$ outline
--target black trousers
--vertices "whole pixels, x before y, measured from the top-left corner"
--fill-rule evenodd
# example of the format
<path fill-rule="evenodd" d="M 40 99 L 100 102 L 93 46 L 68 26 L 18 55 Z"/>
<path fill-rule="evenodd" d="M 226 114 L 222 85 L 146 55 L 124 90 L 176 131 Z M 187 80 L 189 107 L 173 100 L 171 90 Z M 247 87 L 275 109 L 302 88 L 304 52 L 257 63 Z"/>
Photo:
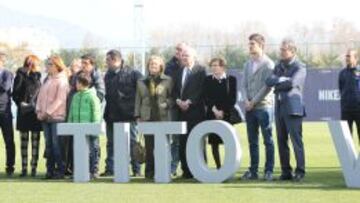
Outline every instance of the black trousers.
<path fill-rule="evenodd" d="M 288 114 L 284 106 L 280 106 L 278 102 L 275 109 L 275 120 L 276 126 L 278 147 L 282 174 L 286 175 L 290 175 L 292 172 L 292 168 L 290 164 L 290 152 L 288 144 L 289 136 L 292 143 L 293 148 L 296 161 L 296 165 L 295 173 L 300 174 L 305 174 L 305 158 L 304 145 L 302 139 L 302 122 L 303 118 L 299 116 L 293 116 Z"/>
<path fill-rule="evenodd" d="M 71 136 L 62 136 L 60 139 L 61 147 L 61 151 L 64 163 L 65 163 L 65 173 L 72 173 L 73 171 L 73 137 Z"/>
<path fill-rule="evenodd" d="M 353 134 L 353 123 L 355 122 L 357 130 L 358 137 L 360 143 L 360 112 L 348 111 L 342 111 L 341 114 L 341 118 L 342 120 L 346 120 L 349 126 L 351 134 Z"/>
<path fill-rule="evenodd" d="M 146 157 L 145 170 L 145 177 L 148 178 L 153 178 L 154 176 L 154 136 L 145 136 L 144 134 L 145 142 Z"/>
<path fill-rule="evenodd" d="M 3 138 L 5 143 L 6 151 L 6 164 L 7 170 L 12 170 L 14 169 L 15 159 L 15 150 L 14 135 L 14 131 L 12 118 L 11 113 L 0 113 L 0 125 L 2 132 Z"/>
<path fill-rule="evenodd" d="M 180 144 L 179 155 L 181 164 L 182 172 L 183 170 L 183 175 L 181 175 L 185 178 L 192 178 L 193 176 L 188 166 L 186 158 L 186 148 L 189 135 L 192 130 L 199 122 L 194 123 L 190 122 L 187 122 L 187 132 L 189 133 L 182 135 L 180 135 Z M 206 143 L 204 139 L 204 158 L 205 162 L 207 162 L 206 149 Z"/>

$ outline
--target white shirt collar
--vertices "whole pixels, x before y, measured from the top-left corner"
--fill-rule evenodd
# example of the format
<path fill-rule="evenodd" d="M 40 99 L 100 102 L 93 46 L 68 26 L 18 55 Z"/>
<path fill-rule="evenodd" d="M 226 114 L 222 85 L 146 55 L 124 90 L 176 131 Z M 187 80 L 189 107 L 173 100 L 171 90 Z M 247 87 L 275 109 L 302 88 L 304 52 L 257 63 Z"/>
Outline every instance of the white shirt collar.
<path fill-rule="evenodd" d="M 219 77 L 221 78 L 216 78 L 214 74 L 212 75 L 213 77 L 213 79 L 217 79 L 220 80 L 228 78 L 227 77 L 226 73 L 225 72 Z"/>

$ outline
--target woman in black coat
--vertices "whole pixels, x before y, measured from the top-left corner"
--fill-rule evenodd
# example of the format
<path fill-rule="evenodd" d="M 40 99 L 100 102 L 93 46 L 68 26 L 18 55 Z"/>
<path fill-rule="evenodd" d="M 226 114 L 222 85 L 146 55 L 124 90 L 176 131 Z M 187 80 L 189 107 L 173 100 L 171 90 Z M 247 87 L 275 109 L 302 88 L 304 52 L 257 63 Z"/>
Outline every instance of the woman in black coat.
<path fill-rule="evenodd" d="M 220 120 L 229 121 L 229 115 L 230 109 L 234 108 L 236 100 L 237 91 L 236 86 L 236 77 L 232 76 L 226 74 L 226 61 L 221 58 L 213 58 L 209 64 L 211 69 L 212 74 L 207 76 L 204 83 L 204 97 L 206 108 L 206 118 L 209 120 Z M 222 142 L 221 138 L 215 134 L 210 134 L 208 140 L 212 147 L 212 152 L 215 162 L 217 168 L 219 169 L 221 166 L 220 155 L 219 150 L 219 146 Z"/>
<path fill-rule="evenodd" d="M 42 129 L 41 124 L 37 117 L 35 113 L 36 98 L 40 88 L 41 84 L 41 75 L 39 66 L 40 62 L 39 58 L 34 55 L 30 55 L 26 57 L 23 67 L 18 69 L 14 80 L 13 91 L 13 99 L 18 107 L 17 120 L 17 128 L 20 132 L 21 140 L 22 171 L 20 176 L 23 177 L 27 176 L 28 154 L 28 150 L 29 132 L 31 132 L 32 153 L 31 166 L 31 174 L 33 177 L 36 176 L 36 172 L 39 154 L 39 150 L 40 132 Z"/>

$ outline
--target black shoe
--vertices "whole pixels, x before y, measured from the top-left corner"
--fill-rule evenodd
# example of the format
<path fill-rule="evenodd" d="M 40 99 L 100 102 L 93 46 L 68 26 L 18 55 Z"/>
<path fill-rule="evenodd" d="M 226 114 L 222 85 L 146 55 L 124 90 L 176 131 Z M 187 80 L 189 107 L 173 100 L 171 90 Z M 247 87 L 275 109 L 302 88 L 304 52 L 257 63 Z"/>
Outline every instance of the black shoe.
<path fill-rule="evenodd" d="M 93 180 L 94 180 L 99 178 L 99 174 L 97 173 L 93 173 L 95 174 L 90 174 L 90 179 Z"/>
<path fill-rule="evenodd" d="M 180 177 L 183 179 L 192 179 L 193 177 L 193 175 L 189 174 L 184 174 Z"/>
<path fill-rule="evenodd" d="M 27 175 L 27 170 L 22 170 L 22 171 L 19 177 L 26 177 Z"/>
<path fill-rule="evenodd" d="M 133 173 L 131 177 L 141 177 L 141 173 L 140 172 L 137 172 Z"/>
<path fill-rule="evenodd" d="M 279 178 L 280 182 L 281 181 L 293 180 L 294 176 L 293 178 L 292 174 L 282 174 Z"/>
<path fill-rule="evenodd" d="M 172 179 L 173 178 L 176 178 L 177 177 L 177 173 L 175 172 L 171 174 Z"/>
<path fill-rule="evenodd" d="M 300 182 L 304 179 L 305 175 L 300 173 L 296 173 L 293 179 L 294 179 L 295 182 Z"/>
<path fill-rule="evenodd" d="M 266 172 L 265 172 L 264 176 L 264 180 L 268 181 L 272 181 L 273 180 L 273 176 L 272 172 L 268 171 Z"/>
<path fill-rule="evenodd" d="M 114 175 L 113 172 L 107 171 L 104 172 L 99 175 L 102 177 L 113 176 Z"/>
<path fill-rule="evenodd" d="M 36 169 L 32 169 L 31 174 L 32 177 L 36 177 L 37 172 Z"/>
<path fill-rule="evenodd" d="M 64 174 L 58 173 L 59 174 L 54 174 L 56 175 L 52 176 L 52 179 L 61 180 L 59 179 L 64 179 Z"/>
<path fill-rule="evenodd" d="M 66 170 L 64 174 L 66 176 L 70 176 L 74 174 L 70 171 L 70 170 Z"/>
<path fill-rule="evenodd" d="M 256 180 L 258 179 L 258 175 L 255 173 L 249 172 L 251 171 L 246 171 L 240 179 L 243 180 Z"/>
<path fill-rule="evenodd" d="M 145 172 L 145 178 L 148 179 L 153 179 L 154 177 L 154 172 Z"/>
<path fill-rule="evenodd" d="M 7 167 L 6 170 L 6 174 L 9 178 L 10 177 L 14 174 L 14 168 L 12 167 Z"/>
<path fill-rule="evenodd" d="M 53 176 L 55 176 L 51 173 L 46 173 L 44 179 L 46 180 L 53 179 Z"/>

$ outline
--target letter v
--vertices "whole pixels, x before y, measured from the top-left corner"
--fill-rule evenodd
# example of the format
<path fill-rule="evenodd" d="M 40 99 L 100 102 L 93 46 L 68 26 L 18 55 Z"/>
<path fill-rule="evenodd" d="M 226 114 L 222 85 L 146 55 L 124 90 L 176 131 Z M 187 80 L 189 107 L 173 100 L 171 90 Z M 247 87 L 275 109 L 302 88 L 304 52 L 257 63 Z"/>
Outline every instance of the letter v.
<path fill-rule="evenodd" d="M 358 153 L 356 151 L 352 137 L 347 122 L 343 121 L 328 121 L 328 125 L 330 130 L 340 163 L 342 167 L 343 173 L 347 187 L 356 188 L 360 188 L 360 161 Z"/>

